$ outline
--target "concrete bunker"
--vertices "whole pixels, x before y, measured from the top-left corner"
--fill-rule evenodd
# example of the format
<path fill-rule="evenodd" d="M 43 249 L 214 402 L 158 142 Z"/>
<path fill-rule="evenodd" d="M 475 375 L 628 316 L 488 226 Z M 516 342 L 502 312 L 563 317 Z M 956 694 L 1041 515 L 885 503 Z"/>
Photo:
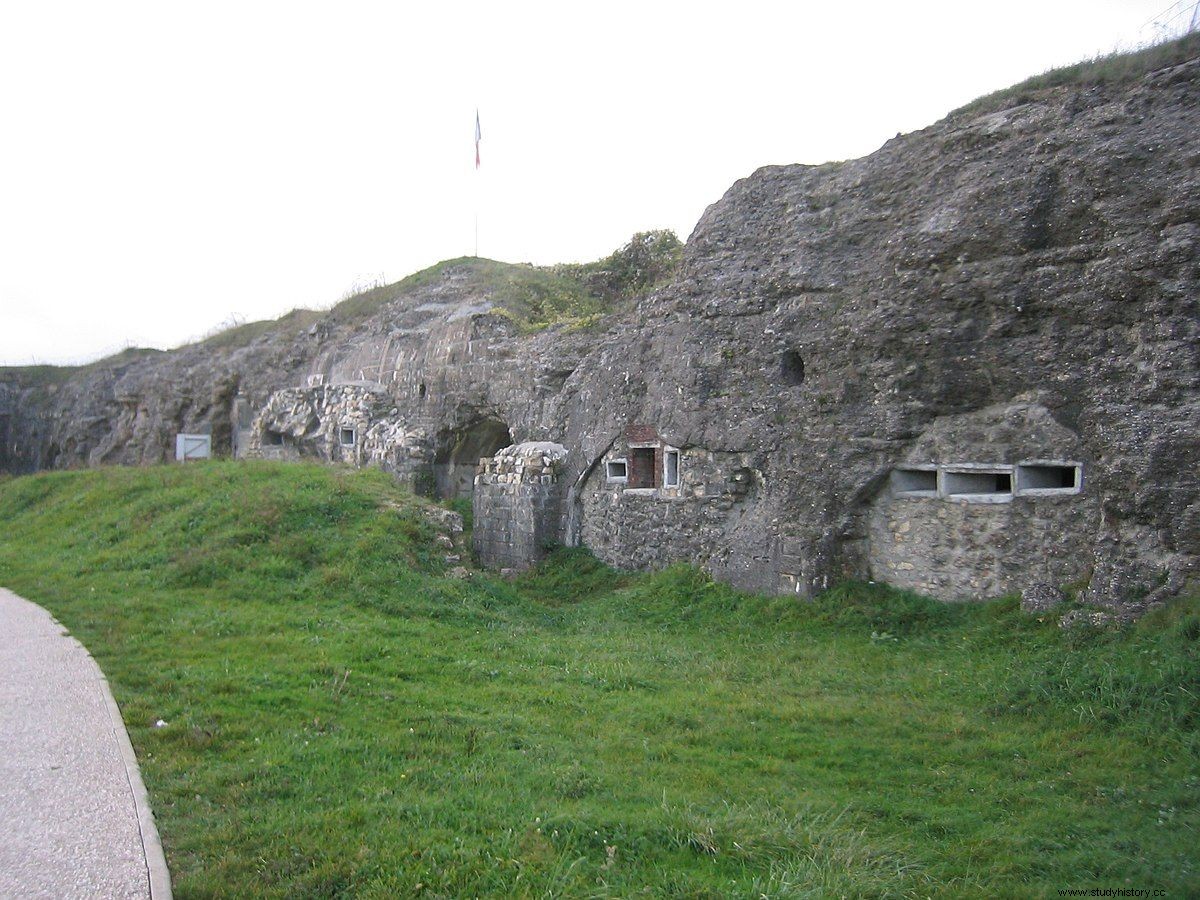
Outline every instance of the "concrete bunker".
<path fill-rule="evenodd" d="M 254 418 L 249 428 L 250 439 L 245 446 L 246 455 L 280 459 L 300 459 L 307 458 L 346 462 L 359 465 L 369 461 L 383 462 L 384 454 L 378 440 L 369 449 L 368 444 L 373 428 L 377 437 L 390 420 L 389 410 L 395 411 L 386 392 L 372 384 L 327 384 L 313 388 L 289 388 L 273 393 Z M 244 415 L 248 400 L 239 397 L 239 416 Z"/>
<path fill-rule="evenodd" d="M 936 421 L 911 449 L 907 460 L 896 462 L 866 505 L 866 576 L 948 601 L 1000 595 L 1038 582 L 1060 586 L 1088 578 L 1093 561 L 1090 545 L 1100 523 L 1100 499 L 1085 492 L 1085 463 L 1079 460 L 1080 437 L 1054 419 L 1046 408 L 1034 403 L 1015 403 Z"/>
<path fill-rule="evenodd" d="M 500 450 L 513 444 L 509 426 L 497 419 L 490 418 L 478 421 L 459 430 L 443 432 L 439 437 L 438 446 L 433 465 L 436 490 L 438 496 L 445 499 L 452 499 L 471 496 L 477 469 L 482 459 L 492 457 Z"/>
<path fill-rule="evenodd" d="M 768 571 L 768 551 L 751 539 L 751 523 L 758 524 L 763 518 L 764 455 L 756 450 L 712 450 L 660 434 L 654 425 L 633 425 L 616 434 L 579 474 L 567 497 L 566 541 L 587 546 L 602 560 L 621 568 L 657 568 L 676 561 L 687 561 L 717 572 L 745 574 L 748 565 L 755 567 L 747 582 L 769 591 L 776 580 Z M 731 554 L 721 542 L 731 532 L 744 539 L 747 552 L 757 554 L 749 564 Z"/>

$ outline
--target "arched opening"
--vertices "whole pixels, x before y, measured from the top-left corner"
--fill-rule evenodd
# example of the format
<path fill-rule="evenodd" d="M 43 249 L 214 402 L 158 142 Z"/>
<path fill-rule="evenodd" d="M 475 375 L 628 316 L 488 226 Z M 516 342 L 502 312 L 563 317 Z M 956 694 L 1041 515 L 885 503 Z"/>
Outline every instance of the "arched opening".
<path fill-rule="evenodd" d="M 508 426 L 499 420 L 490 419 L 480 421 L 460 430 L 443 432 L 439 441 L 439 449 L 435 458 L 434 472 L 438 497 L 452 499 L 472 496 L 475 472 L 480 459 L 494 455 L 497 451 L 512 444 L 512 439 Z"/>

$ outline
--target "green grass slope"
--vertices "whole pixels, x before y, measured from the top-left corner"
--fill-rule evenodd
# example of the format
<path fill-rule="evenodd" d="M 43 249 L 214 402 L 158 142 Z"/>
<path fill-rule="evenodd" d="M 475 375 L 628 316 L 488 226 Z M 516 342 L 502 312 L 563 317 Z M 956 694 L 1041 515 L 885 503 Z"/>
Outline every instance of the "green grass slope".
<path fill-rule="evenodd" d="M 88 364 L 62 366 L 46 364 L 37 364 L 21 366 L 0 367 L 0 381 L 10 380 L 29 387 L 47 387 L 64 383 L 76 375 L 88 373 L 100 368 L 121 366 L 145 358 L 160 355 L 163 351 L 150 348 L 130 347 Z"/>
<path fill-rule="evenodd" d="M 956 608 L 873 585 L 846 585 L 812 602 L 741 595 L 683 566 L 647 576 L 613 572 L 581 551 L 560 551 L 538 570 L 512 582 L 482 574 L 450 580 L 418 502 L 377 472 L 267 464 L 208 463 L 191 466 L 56 473 L 0 481 L 0 583 L 49 608 L 94 654 L 110 679 L 142 765 L 179 897 L 306 896 L 549 896 L 594 897 L 1056 896 L 1059 888 L 1158 888 L 1176 897 L 1200 893 L 1196 854 L 1199 792 L 1200 607 L 1183 602 L 1126 632 L 1061 634 L 1052 623 L 1022 616 L 1010 601 Z"/>
<path fill-rule="evenodd" d="M 1141 78 L 1154 71 L 1181 64 L 1200 56 L 1200 31 L 1129 52 L 1114 52 L 1069 65 L 1048 70 L 1012 86 L 981 97 L 953 112 L 950 117 L 977 115 L 1011 107 L 1030 101 L 1039 92 L 1056 87 L 1069 86 L 1080 88 L 1125 84 Z"/>
<path fill-rule="evenodd" d="M 330 317 L 339 322 L 355 322 L 373 313 L 393 299 L 440 282 L 452 271 L 464 276 L 470 286 L 493 301 L 493 313 L 507 317 L 528 333 L 556 324 L 584 326 L 671 279 L 681 262 L 683 245 L 672 231 L 652 231 L 635 234 L 626 244 L 605 258 L 590 263 L 547 266 L 508 263 L 477 257 L 463 257 L 443 261 L 411 275 L 394 284 L 378 286 L 345 299 L 331 309 Z"/>

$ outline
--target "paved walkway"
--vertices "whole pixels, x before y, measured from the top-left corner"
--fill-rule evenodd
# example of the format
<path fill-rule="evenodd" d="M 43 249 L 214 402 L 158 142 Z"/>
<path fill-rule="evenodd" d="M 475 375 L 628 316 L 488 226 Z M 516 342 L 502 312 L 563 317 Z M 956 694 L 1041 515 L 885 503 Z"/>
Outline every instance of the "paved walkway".
<path fill-rule="evenodd" d="M 101 671 L 85 649 L 43 609 L 0 588 L 0 898 L 148 898 L 169 900 L 170 890 L 165 861 L 128 737 Z"/>

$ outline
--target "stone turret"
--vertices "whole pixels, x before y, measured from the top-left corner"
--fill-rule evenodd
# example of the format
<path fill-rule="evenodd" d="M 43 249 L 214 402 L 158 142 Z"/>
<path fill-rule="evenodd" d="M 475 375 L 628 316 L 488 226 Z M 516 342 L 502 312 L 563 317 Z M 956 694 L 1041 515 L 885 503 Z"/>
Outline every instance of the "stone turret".
<path fill-rule="evenodd" d="M 475 479 L 473 498 L 474 522 L 473 544 L 479 563 L 496 568 L 526 568 L 542 558 L 550 547 L 561 542 L 563 517 L 562 465 L 568 451 L 562 445 L 550 442 L 526 442 L 501 449 L 492 457 L 481 458 Z"/>

